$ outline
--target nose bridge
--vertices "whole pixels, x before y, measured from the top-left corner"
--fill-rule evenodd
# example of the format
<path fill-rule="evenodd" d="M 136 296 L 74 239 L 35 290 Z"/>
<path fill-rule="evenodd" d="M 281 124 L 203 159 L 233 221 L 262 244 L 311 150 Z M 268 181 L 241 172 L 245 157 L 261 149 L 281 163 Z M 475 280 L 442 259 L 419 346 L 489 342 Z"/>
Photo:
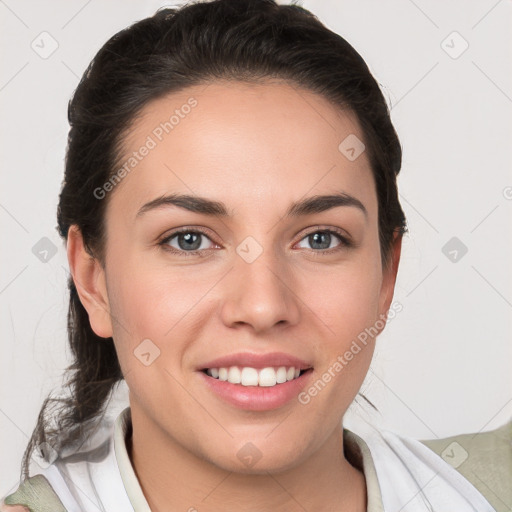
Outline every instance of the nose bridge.
<path fill-rule="evenodd" d="M 285 321 L 294 324 L 298 319 L 299 308 L 293 292 L 293 278 L 287 266 L 285 258 L 270 245 L 266 247 L 253 237 L 248 235 L 235 249 L 234 267 L 230 275 L 230 281 L 227 286 L 223 311 L 224 315 L 224 321 L 228 324 L 239 322 L 250 324 L 257 330 L 267 329 L 280 322 Z M 271 236 L 267 236 L 265 240 L 270 244 Z"/>

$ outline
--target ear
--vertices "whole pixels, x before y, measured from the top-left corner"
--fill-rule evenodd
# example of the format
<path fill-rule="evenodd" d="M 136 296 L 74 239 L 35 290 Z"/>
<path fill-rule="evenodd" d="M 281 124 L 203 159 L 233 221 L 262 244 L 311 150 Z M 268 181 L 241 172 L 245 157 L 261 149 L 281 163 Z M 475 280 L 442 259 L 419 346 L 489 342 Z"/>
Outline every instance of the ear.
<path fill-rule="evenodd" d="M 402 234 L 398 232 L 395 232 L 390 253 L 390 260 L 387 267 L 383 268 L 382 286 L 381 287 L 379 305 L 379 315 L 383 315 L 386 316 L 389 310 L 393 296 L 401 253 L 402 241 Z"/>
<path fill-rule="evenodd" d="M 82 235 L 77 225 L 71 225 L 68 231 L 67 250 L 68 263 L 81 302 L 88 314 L 92 330 L 99 336 L 106 338 L 111 337 L 113 333 L 110 312 L 110 308 L 106 285 L 105 272 L 99 261 L 88 253 L 85 248 Z"/>

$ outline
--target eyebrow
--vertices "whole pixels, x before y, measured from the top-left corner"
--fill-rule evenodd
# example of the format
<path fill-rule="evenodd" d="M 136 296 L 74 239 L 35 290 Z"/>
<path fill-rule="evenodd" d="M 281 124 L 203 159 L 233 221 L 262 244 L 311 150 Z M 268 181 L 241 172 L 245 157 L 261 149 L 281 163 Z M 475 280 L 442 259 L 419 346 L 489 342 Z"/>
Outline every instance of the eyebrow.
<path fill-rule="evenodd" d="M 150 201 L 142 206 L 137 212 L 136 217 L 139 217 L 149 211 L 169 206 L 176 206 L 195 213 L 212 216 L 219 216 L 224 218 L 233 217 L 233 211 L 229 211 L 225 204 L 221 202 L 197 196 L 178 194 L 171 194 L 162 196 Z M 350 207 L 355 207 L 364 213 L 366 218 L 368 215 L 367 210 L 361 201 L 354 197 L 343 192 L 339 192 L 334 194 L 313 196 L 293 203 L 286 212 L 285 217 L 296 217 L 319 213 L 341 206 Z"/>

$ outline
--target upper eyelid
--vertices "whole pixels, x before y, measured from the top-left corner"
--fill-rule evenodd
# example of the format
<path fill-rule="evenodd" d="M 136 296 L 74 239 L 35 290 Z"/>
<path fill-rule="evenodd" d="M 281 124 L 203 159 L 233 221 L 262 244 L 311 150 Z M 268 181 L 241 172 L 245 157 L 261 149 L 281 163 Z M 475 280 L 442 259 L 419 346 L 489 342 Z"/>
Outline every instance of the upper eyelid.
<path fill-rule="evenodd" d="M 172 232 L 169 234 L 167 234 L 160 238 L 160 243 L 166 242 L 178 235 L 184 233 L 195 233 L 203 235 L 208 238 L 213 242 L 216 243 L 209 235 L 207 232 L 202 230 L 198 228 L 178 228 L 177 230 Z"/>

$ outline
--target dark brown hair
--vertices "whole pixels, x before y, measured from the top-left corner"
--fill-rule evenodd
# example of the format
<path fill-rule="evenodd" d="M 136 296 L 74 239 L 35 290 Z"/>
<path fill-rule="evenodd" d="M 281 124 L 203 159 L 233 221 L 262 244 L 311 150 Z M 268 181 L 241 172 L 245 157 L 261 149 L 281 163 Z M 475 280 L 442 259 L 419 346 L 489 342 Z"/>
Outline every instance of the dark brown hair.
<path fill-rule="evenodd" d="M 324 26 L 312 13 L 297 5 L 279 5 L 273 0 L 216 0 L 186 4 L 178 8 L 164 8 L 112 36 L 98 52 L 83 74 L 68 107 L 69 130 L 64 179 L 57 214 L 59 233 L 66 241 L 69 227 L 75 223 L 81 231 L 87 251 L 103 264 L 105 210 L 108 198 L 100 200 L 93 191 L 106 183 L 118 169 L 124 135 L 148 102 L 191 86 L 221 80 L 242 81 L 256 83 L 275 78 L 321 95 L 332 103 L 333 107 L 354 112 L 361 126 L 377 189 L 379 234 L 383 267 L 389 264 L 393 236 L 406 232 L 406 222 L 398 197 L 396 179 L 401 167 L 402 150 L 380 88 L 362 58 L 347 41 Z M 22 461 L 22 478 L 28 477 L 30 459 L 36 447 L 44 459 L 50 458 L 48 446 L 57 452 L 75 442 L 89 426 L 103 414 L 114 386 L 123 379 L 112 338 L 100 338 L 92 330 L 87 313 L 80 300 L 71 276 L 69 286 L 68 336 L 73 362 L 66 370 L 68 396 L 45 399 Z"/>

